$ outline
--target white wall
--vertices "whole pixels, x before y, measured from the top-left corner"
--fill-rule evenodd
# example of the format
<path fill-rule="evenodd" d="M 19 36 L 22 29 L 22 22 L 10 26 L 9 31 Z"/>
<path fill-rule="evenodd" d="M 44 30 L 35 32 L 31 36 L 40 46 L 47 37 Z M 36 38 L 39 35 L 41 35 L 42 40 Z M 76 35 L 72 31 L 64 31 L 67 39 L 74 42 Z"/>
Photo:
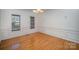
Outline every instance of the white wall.
<path fill-rule="evenodd" d="M 6 39 L 18 36 L 27 34 L 35 32 L 37 32 L 37 21 L 38 23 L 37 17 L 35 20 L 35 29 L 30 29 L 30 16 L 35 16 L 36 17 L 36 15 L 32 14 L 34 13 L 29 10 L 23 10 L 19 9 L 21 10 L 15 9 L 10 10 L 12 9 L 1 9 L 0 12 L 1 20 L 0 18 L 1 22 L 0 24 L 1 24 L 0 28 L 1 28 L 0 32 L 1 30 L 0 40 Z M 14 14 L 21 15 L 21 30 L 20 31 L 16 31 L 12 32 L 11 29 L 11 22 L 12 24 L 11 18 L 11 14 Z"/>
<path fill-rule="evenodd" d="M 53 10 L 49 10 L 45 13 L 44 14 L 42 17 L 42 19 L 40 21 L 41 25 L 40 23 L 40 29 L 41 27 L 40 31 L 44 33 L 46 33 L 50 35 L 59 37 L 65 39 L 69 39 L 67 40 L 73 41 L 79 43 L 79 10 L 68 10 L 70 9 L 66 10 L 63 10 L 59 9 L 61 10 L 56 9 L 58 10 L 55 9 Z"/>
<path fill-rule="evenodd" d="M 0 40 L 2 35 L 1 34 L 1 9 L 0 12 Z"/>

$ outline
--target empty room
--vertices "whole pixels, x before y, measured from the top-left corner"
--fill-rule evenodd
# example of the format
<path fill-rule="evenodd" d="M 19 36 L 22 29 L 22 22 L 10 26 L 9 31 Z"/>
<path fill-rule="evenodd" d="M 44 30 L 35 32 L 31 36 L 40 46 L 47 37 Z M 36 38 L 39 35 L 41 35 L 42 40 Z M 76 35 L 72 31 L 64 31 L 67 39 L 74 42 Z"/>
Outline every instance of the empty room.
<path fill-rule="evenodd" d="M 79 9 L 0 9 L 0 50 L 79 50 Z"/>

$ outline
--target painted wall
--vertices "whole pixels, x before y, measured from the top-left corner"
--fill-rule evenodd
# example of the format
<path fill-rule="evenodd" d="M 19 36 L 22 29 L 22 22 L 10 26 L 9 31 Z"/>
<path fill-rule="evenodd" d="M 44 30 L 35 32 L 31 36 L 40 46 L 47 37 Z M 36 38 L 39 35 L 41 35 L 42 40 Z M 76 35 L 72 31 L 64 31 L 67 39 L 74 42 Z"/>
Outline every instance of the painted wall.
<path fill-rule="evenodd" d="M 1 20 L 0 18 L 1 22 L 0 23 L 1 27 L 0 25 L 1 30 L 0 31 L 1 31 L 0 40 L 6 39 L 18 36 L 27 34 L 35 32 L 37 32 L 37 23 L 38 21 L 36 17 L 35 21 L 35 29 L 30 29 L 30 18 L 28 17 L 33 16 L 37 17 L 36 16 L 35 13 L 34 15 L 32 11 L 28 10 L 25 10 L 21 9 L 23 10 L 14 9 L 10 10 L 12 9 L 1 9 L 0 12 Z M 21 30 L 20 31 L 16 31 L 12 32 L 11 29 L 11 25 L 12 21 L 11 18 L 11 14 L 14 14 L 21 15 Z"/>
<path fill-rule="evenodd" d="M 2 35 L 1 33 L 1 10 L 0 10 L 0 40 Z M 0 41 L 1 41 L 1 40 Z"/>
<path fill-rule="evenodd" d="M 54 36 L 58 36 L 57 37 L 65 39 L 79 43 L 79 10 L 68 10 L 70 9 L 66 10 L 61 9 L 63 10 L 59 9 L 61 10 L 56 9 L 58 10 L 55 9 L 53 10 L 49 10 L 43 14 L 42 19 L 40 21 L 41 25 L 39 27 L 41 28 L 40 31 L 41 32 Z"/>

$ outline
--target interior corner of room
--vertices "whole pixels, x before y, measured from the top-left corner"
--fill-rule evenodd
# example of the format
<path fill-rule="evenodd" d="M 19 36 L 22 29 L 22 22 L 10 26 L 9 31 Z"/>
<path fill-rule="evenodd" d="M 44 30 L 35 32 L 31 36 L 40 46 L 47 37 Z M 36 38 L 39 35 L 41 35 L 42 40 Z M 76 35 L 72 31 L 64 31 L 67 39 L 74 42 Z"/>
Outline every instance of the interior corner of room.
<path fill-rule="evenodd" d="M 2 40 L 6 40 L 12 38 L 25 35 L 38 32 L 43 33 L 48 35 L 53 36 L 66 40 L 77 43 L 79 43 L 79 9 L 45 9 L 47 10 L 41 9 L 45 11 L 43 12 L 44 11 L 39 11 L 44 13 L 42 13 L 36 12 L 34 11 L 33 13 L 33 9 L 0 9 L 0 41 Z M 13 26 L 16 24 L 18 26 Z"/>

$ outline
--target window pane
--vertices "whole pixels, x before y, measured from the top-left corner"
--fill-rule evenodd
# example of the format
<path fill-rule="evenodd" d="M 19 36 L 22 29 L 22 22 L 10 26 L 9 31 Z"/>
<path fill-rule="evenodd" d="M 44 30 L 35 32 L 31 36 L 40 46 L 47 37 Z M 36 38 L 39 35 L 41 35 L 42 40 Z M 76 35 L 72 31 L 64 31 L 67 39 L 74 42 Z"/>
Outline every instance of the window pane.
<path fill-rule="evenodd" d="M 30 28 L 33 29 L 35 28 L 35 17 L 31 16 L 30 19 Z"/>
<path fill-rule="evenodd" d="M 12 15 L 12 31 L 19 31 L 20 29 L 20 15 Z"/>

